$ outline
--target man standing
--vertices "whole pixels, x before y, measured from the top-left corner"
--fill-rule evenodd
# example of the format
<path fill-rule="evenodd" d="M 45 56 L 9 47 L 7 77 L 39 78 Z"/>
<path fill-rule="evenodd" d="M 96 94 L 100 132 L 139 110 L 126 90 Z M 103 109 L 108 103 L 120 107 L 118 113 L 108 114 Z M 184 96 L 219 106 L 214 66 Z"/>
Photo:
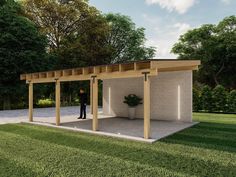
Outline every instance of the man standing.
<path fill-rule="evenodd" d="M 86 109 L 87 99 L 87 95 L 85 91 L 83 91 L 85 90 L 81 88 L 80 91 L 79 95 L 80 105 L 80 117 L 77 118 L 80 119 L 86 119 Z"/>

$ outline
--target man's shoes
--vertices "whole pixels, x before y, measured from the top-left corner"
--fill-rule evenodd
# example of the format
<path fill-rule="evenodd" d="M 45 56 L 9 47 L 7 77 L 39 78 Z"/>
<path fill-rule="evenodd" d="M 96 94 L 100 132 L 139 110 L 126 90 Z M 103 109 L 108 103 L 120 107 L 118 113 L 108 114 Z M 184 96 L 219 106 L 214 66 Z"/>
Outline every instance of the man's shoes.
<path fill-rule="evenodd" d="M 85 117 L 81 119 L 86 119 L 86 117 Z"/>
<path fill-rule="evenodd" d="M 82 117 L 78 117 L 77 119 L 82 119 Z"/>

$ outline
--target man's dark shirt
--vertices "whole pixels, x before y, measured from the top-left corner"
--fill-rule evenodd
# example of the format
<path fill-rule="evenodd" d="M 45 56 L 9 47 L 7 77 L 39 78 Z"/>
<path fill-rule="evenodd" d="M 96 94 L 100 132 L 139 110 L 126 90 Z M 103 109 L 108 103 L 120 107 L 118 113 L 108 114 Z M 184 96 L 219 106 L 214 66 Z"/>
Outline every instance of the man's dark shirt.
<path fill-rule="evenodd" d="M 85 93 L 80 93 L 79 95 L 79 99 L 81 104 L 87 104 L 87 94 Z"/>

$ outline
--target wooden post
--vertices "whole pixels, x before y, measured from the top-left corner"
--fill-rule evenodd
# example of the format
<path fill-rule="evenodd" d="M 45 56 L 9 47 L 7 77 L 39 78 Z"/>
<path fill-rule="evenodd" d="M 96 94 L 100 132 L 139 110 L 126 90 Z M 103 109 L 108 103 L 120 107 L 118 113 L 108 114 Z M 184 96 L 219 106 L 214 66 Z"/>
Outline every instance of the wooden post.
<path fill-rule="evenodd" d="M 148 73 L 144 73 L 144 103 L 143 101 L 144 107 L 144 137 L 145 139 L 149 139 L 150 137 L 150 78 L 148 77 Z"/>
<path fill-rule="evenodd" d="M 98 129 L 98 81 L 95 75 L 94 77 L 93 75 L 92 80 L 92 94 L 93 92 L 92 98 L 93 98 L 92 102 L 93 106 L 92 105 L 93 111 L 93 123 L 92 125 L 93 131 L 97 131 Z"/>
<path fill-rule="evenodd" d="M 29 122 L 33 122 L 33 83 L 31 82 L 29 82 L 29 104 L 28 102 L 29 106 Z"/>
<path fill-rule="evenodd" d="M 90 82 L 90 113 L 93 114 L 93 79 L 91 79 Z"/>
<path fill-rule="evenodd" d="M 55 95 L 56 99 L 55 97 L 56 103 L 56 125 L 59 126 L 60 124 L 60 81 L 58 80 L 56 80 L 56 82 L 55 86 L 56 84 L 55 88 L 56 86 L 55 93 L 56 91 Z"/>

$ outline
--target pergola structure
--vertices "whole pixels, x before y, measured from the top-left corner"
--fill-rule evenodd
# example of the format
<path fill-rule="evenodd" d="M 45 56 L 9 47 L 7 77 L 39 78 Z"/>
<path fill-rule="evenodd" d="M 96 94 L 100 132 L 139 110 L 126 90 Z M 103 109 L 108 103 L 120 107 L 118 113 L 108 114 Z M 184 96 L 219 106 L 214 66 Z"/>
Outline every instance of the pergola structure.
<path fill-rule="evenodd" d="M 143 97 L 144 113 L 143 117 L 144 119 L 144 138 L 147 139 L 150 137 L 150 76 L 157 76 L 159 72 L 179 71 L 192 70 L 197 70 L 199 65 L 200 65 L 200 61 L 196 60 L 142 60 L 144 61 L 139 61 L 127 63 L 95 66 L 86 67 L 70 69 L 52 71 L 33 73 L 26 74 L 22 74 L 20 77 L 21 80 L 26 80 L 29 86 L 29 121 L 32 122 L 33 120 L 33 84 L 40 83 L 55 83 L 55 89 L 56 111 L 56 125 L 59 126 L 60 124 L 60 83 L 70 81 L 81 81 L 90 80 L 90 93 L 91 112 L 93 115 L 92 127 L 93 131 L 98 131 L 98 80 L 110 79 L 125 78 L 132 78 L 143 77 L 144 93 Z"/>

